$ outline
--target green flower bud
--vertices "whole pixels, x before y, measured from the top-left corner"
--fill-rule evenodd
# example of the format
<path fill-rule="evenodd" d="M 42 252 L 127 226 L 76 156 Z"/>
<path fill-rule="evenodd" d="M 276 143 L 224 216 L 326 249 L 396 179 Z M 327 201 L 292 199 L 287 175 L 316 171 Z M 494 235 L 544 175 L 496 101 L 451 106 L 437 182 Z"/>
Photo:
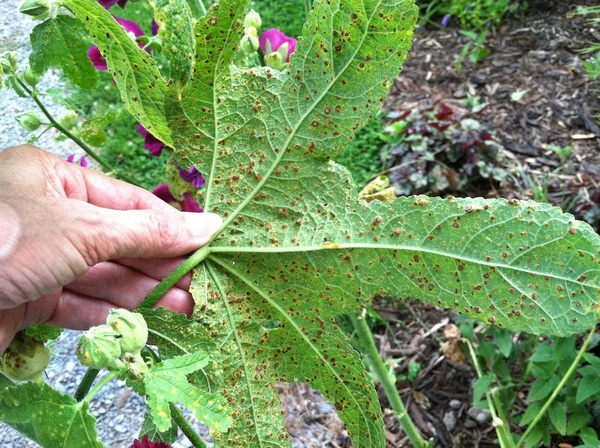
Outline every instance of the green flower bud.
<path fill-rule="evenodd" d="M 24 82 L 28 84 L 29 86 L 34 87 L 38 84 L 41 78 L 41 76 L 36 73 L 29 67 L 28 67 L 23 74 L 23 78 Z"/>
<path fill-rule="evenodd" d="M 79 119 L 78 115 L 74 112 L 66 112 L 60 116 L 57 120 L 58 123 L 62 126 L 68 130 L 72 130 L 74 128 L 78 125 Z"/>
<path fill-rule="evenodd" d="M 26 112 L 16 116 L 15 118 L 20 125 L 26 130 L 31 132 L 35 131 L 40 127 L 42 123 L 39 117 L 33 112 Z"/>
<path fill-rule="evenodd" d="M 249 55 L 255 52 L 259 47 L 259 41 L 257 37 L 253 35 L 247 34 L 241 38 L 239 47 L 241 52 L 245 55 Z"/>
<path fill-rule="evenodd" d="M 259 14 L 255 10 L 251 9 L 247 14 L 245 17 L 244 22 L 244 26 L 245 28 L 250 27 L 255 27 L 253 28 L 258 29 L 260 28 L 262 24 L 262 20 Z"/>
<path fill-rule="evenodd" d="M 287 65 L 288 64 L 283 61 L 285 61 L 281 54 L 277 52 L 273 52 L 265 56 L 264 60 L 266 65 L 274 69 L 280 70 L 284 69 Z"/>
<path fill-rule="evenodd" d="M 123 365 L 119 359 L 121 355 L 121 348 L 118 337 L 115 333 L 110 325 L 105 324 L 90 328 L 90 330 L 83 333 L 78 342 L 76 352 L 78 358 L 81 363 L 86 366 L 99 369 L 104 368 L 119 368 Z"/>
<path fill-rule="evenodd" d="M 15 381 L 25 381 L 41 379 L 41 374 L 47 366 L 50 360 L 50 351 L 43 343 L 23 333 L 19 333 L 10 345 L 2 357 L 0 364 L 1 370 L 6 376 Z"/>
<path fill-rule="evenodd" d="M 8 51 L 3 54 L 0 58 L 0 64 L 2 65 L 3 73 L 6 74 L 12 74 L 17 71 L 18 63 L 18 56 L 17 52 L 13 51 Z"/>
<path fill-rule="evenodd" d="M 21 13 L 36 17 L 41 15 L 46 14 L 50 11 L 50 4 L 49 0 L 25 0 L 19 9 Z"/>
<path fill-rule="evenodd" d="M 143 316 L 139 313 L 135 313 L 125 309 L 112 309 L 109 313 L 107 324 L 111 326 L 114 333 L 120 336 L 118 340 L 120 344 L 122 352 L 134 354 L 139 353 L 146 344 L 148 337 L 148 328 Z"/>

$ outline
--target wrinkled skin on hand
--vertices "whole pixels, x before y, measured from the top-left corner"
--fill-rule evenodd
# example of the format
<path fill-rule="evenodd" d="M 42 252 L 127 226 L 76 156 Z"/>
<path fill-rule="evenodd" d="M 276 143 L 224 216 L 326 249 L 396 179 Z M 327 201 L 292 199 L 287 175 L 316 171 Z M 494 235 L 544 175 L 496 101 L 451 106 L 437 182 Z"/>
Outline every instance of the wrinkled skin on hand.
<path fill-rule="evenodd" d="M 219 216 L 208 213 L 186 213 L 178 211 L 145 190 L 111 178 L 93 170 L 75 165 L 31 146 L 21 146 L 0 151 L 0 354 L 4 351 L 17 331 L 35 323 L 45 323 L 71 329 L 85 329 L 105 322 L 109 310 L 116 307 L 132 309 L 169 273 L 184 260 L 184 256 L 207 242 L 223 222 Z M 194 304 L 188 290 L 190 279 L 188 274 L 156 304 L 177 312 L 190 313 Z"/>

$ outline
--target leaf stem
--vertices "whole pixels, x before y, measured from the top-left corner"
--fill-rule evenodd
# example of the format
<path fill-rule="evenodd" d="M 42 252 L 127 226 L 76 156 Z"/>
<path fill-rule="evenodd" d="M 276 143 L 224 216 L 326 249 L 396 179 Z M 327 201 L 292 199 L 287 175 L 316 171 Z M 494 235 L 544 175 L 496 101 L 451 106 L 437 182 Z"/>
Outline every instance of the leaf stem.
<path fill-rule="evenodd" d="M 158 284 L 142 302 L 138 305 L 137 309 L 144 308 L 150 308 L 172 287 L 192 269 L 207 257 L 210 252 L 210 247 L 207 243 L 191 255 L 187 260 L 182 263 Z"/>
<path fill-rule="evenodd" d="M 33 100 L 41 111 L 51 124 L 54 127 L 74 142 L 105 169 L 116 177 L 131 184 L 139 186 L 139 183 L 125 175 L 120 173 L 102 157 L 79 138 L 57 122 L 40 100 L 35 90 L 31 90 L 24 82 L 17 78 L 16 79 L 20 86 Z"/>
<path fill-rule="evenodd" d="M 99 369 L 92 368 L 88 368 L 81 381 L 74 395 L 77 402 L 82 401 L 89 391 L 99 372 Z"/>
<path fill-rule="evenodd" d="M 207 448 L 206 444 L 202 438 L 195 431 L 184 416 L 182 412 L 175 404 L 171 402 L 169 406 L 171 413 L 173 419 L 179 427 L 195 448 Z"/>
<path fill-rule="evenodd" d="M 498 417 L 496 410 L 501 408 L 492 393 L 486 391 L 485 394 L 494 427 L 498 436 L 499 441 L 501 448 L 515 448 L 516 446 L 510 432 L 510 426 L 508 422 Z M 477 360 L 477 356 L 472 343 L 467 339 L 463 337 L 463 341 L 467 344 L 476 371 L 479 378 L 483 377 L 483 372 Z"/>
<path fill-rule="evenodd" d="M 359 339 L 363 352 L 368 358 L 375 371 L 376 375 L 383 387 L 386 394 L 403 430 L 409 438 L 415 448 L 426 448 L 428 445 L 422 437 L 414 423 L 410 417 L 402 401 L 394 382 L 390 377 L 384 363 L 381 358 L 374 341 L 373 336 L 364 318 L 351 316 L 352 322 Z"/>
<path fill-rule="evenodd" d="M 527 440 L 529 434 L 539 422 L 545 414 L 548 409 L 558 395 L 563 389 L 566 383 L 576 370 L 592 339 L 595 333 L 592 329 L 585 340 L 568 370 L 554 390 L 551 395 L 537 414 L 526 430 L 517 442 L 517 447 L 521 447 Z"/>
<path fill-rule="evenodd" d="M 114 371 L 115 372 L 111 372 L 100 380 L 87 394 L 83 400 L 88 403 L 90 402 L 93 398 L 100 390 L 104 386 L 113 379 L 118 376 L 118 372 Z"/>

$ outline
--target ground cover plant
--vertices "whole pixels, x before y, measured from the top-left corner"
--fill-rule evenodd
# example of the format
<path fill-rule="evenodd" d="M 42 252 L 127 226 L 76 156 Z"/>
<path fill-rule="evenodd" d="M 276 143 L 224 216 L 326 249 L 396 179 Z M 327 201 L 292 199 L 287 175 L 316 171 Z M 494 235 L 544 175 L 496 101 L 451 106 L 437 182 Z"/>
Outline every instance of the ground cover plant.
<path fill-rule="evenodd" d="M 115 311 L 105 326 L 95 327 L 81 341 L 79 358 L 94 370 L 108 368 L 113 376 L 123 376 L 148 401 L 148 418 L 142 436 L 169 442 L 176 426 L 189 430 L 174 404 L 183 404 L 209 425 L 217 446 L 258 446 L 287 444 L 273 382 L 305 380 L 331 400 L 345 422 L 354 446 L 384 446 L 383 426 L 377 396 L 358 354 L 338 327 L 337 316 L 349 315 L 367 354 L 372 353 L 372 340 L 362 315 L 374 295 L 415 298 L 448 307 L 504 328 L 557 336 L 577 334 L 595 328 L 600 287 L 600 239 L 589 226 L 550 206 L 529 201 L 411 197 L 363 202 L 347 169 L 331 160 L 340 154 L 359 128 L 375 116 L 408 51 L 417 14 L 412 2 L 316 2 L 291 57 L 292 42 L 265 51 L 264 59 L 277 67 L 246 66 L 237 52 L 243 41 L 254 45 L 247 29 L 248 4 L 225 1 L 207 10 L 194 26 L 186 2 L 153 2 L 170 71 L 162 74 L 149 55 L 93 0 L 65 0 L 61 3 L 75 15 L 52 15 L 39 28 L 60 44 L 56 31 L 89 35 L 105 59 L 126 106 L 146 130 L 162 142 L 172 198 L 224 215 L 222 232 L 175 271 L 132 313 Z M 2 375 L 0 418 L 46 446 L 100 446 L 87 405 L 102 382 L 89 391 L 88 376 L 76 397 L 66 396 L 37 381 L 16 384 Z M 195 278 L 191 289 L 197 305 L 192 319 L 150 307 L 166 289 L 192 268 Z M 30 93 L 32 83 L 5 57 L 6 84 Z M 412 429 L 395 391 L 387 390 L 399 418 L 416 446 L 427 445 Z M 57 49 L 34 41 L 33 68 L 42 69 Z M 60 62 L 75 82 L 83 82 L 76 71 L 95 70 L 74 48 L 74 66 Z M 500 414 L 497 423 L 501 446 L 517 446 Z M 55 420 L 30 418 L 39 412 L 58 412 Z M 28 336 L 39 341 L 48 338 L 47 330 L 38 330 Z M 156 353 L 144 347 L 148 334 L 157 347 Z M 386 371 L 376 367 L 380 381 L 386 385 Z M 204 443 L 186 432 L 196 447 Z M 10 371 L 13 380 L 27 379 Z"/>

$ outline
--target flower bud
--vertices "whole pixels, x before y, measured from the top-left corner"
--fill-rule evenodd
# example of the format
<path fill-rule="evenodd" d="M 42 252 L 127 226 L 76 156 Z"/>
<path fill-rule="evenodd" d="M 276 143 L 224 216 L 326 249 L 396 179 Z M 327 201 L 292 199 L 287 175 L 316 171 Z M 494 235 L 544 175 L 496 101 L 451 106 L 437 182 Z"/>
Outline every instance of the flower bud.
<path fill-rule="evenodd" d="M 2 64 L 3 74 L 7 75 L 9 74 L 13 74 L 17 71 L 18 55 L 15 51 L 8 51 L 3 54 L 0 58 L 0 66 Z"/>
<path fill-rule="evenodd" d="M 78 342 L 76 352 L 78 358 L 81 363 L 86 366 L 99 369 L 107 367 L 119 368 L 123 364 L 119 359 L 121 355 L 121 348 L 118 337 L 115 333 L 110 325 L 105 324 L 94 327 L 83 333 Z"/>
<path fill-rule="evenodd" d="M 50 4 L 49 0 L 25 0 L 21 6 L 19 10 L 20 12 L 34 17 L 46 14 L 50 11 Z"/>
<path fill-rule="evenodd" d="M 244 22 L 244 26 L 245 28 L 250 27 L 255 27 L 253 28 L 258 29 L 260 28 L 262 24 L 262 20 L 259 14 L 255 10 L 251 9 L 247 14 L 245 17 Z"/>
<path fill-rule="evenodd" d="M 33 71 L 30 67 L 28 67 L 23 74 L 23 81 L 29 85 L 29 86 L 34 87 L 38 84 L 41 78 L 41 76 Z"/>
<path fill-rule="evenodd" d="M 35 131 L 40 127 L 42 123 L 39 117 L 33 112 L 28 112 L 23 113 L 18 115 L 15 118 L 24 130 L 32 132 Z"/>
<path fill-rule="evenodd" d="M 274 69 L 280 70 L 284 69 L 287 65 L 287 63 L 285 63 L 283 58 L 280 53 L 276 52 L 269 53 L 271 54 L 266 55 L 264 59 L 266 66 L 270 67 Z"/>
<path fill-rule="evenodd" d="M 120 336 L 118 340 L 123 353 L 130 353 L 135 354 L 140 352 L 147 342 L 148 336 L 148 330 L 147 325 L 143 317 L 140 313 L 135 313 L 125 309 L 112 309 L 109 313 L 107 324 L 110 325 L 116 335 Z"/>
<path fill-rule="evenodd" d="M 241 52 L 245 55 L 249 55 L 255 52 L 259 47 L 259 43 L 258 38 L 254 35 L 246 34 L 241 39 L 239 47 Z"/>
<path fill-rule="evenodd" d="M 15 338 L 2 357 L 0 364 L 1 370 L 6 376 L 15 381 L 26 381 L 41 378 L 41 374 L 47 366 L 50 360 L 50 350 L 41 342 L 36 340 L 30 336 L 22 335 Z"/>

